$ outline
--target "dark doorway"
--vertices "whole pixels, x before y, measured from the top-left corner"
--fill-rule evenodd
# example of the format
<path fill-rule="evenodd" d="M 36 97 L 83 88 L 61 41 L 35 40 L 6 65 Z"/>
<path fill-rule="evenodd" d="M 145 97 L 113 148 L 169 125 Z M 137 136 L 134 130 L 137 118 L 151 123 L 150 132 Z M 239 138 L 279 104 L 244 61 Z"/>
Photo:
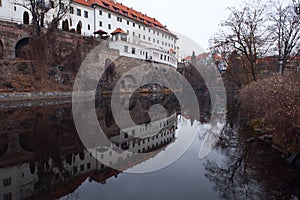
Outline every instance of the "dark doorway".
<path fill-rule="evenodd" d="M 78 34 L 81 34 L 82 30 L 82 23 L 80 20 L 77 25 L 76 30 Z"/>
<path fill-rule="evenodd" d="M 29 38 L 24 38 L 20 40 L 19 40 L 16 45 L 15 48 L 15 56 L 18 58 L 29 59 L 30 57 L 30 51 L 28 43 L 29 45 Z"/>
<path fill-rule="evenodd" d="M 62 30 L 65 31 L 69 31 L 69 24 L 68 20 L 64 20 L 62 23 Z"/>
<path fill-rule="evenodd" d="M 23 24 L 29 24 L 29 14 L 26 10 L 23 14 Z"/>

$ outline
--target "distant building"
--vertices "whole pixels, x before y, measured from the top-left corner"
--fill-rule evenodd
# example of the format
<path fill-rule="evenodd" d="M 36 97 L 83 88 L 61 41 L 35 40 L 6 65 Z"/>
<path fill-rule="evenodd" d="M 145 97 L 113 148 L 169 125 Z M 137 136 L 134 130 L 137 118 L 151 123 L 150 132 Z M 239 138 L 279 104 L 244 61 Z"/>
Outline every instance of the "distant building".
<path fill-rule="evenodd" d="M 112 34 L 114 37 L 109 47 L 120 50 L 120 55 L 167 64 L 175 67 L 177 66 L 176 51 L 176 44 L 177 36 L 172 33 L 156 19 L 148 16 L 113 0 L 74 0 L 71 4 L 69 10 L 64 19 L 59 22 L 59 28 L 68 27 L 68 29 L 86 36 Z M 28 0 L 17 0 L 13 1 L 7 0 L 0 0 L 0 20 L 23 24 L 30 24 L 32 18 L 30 12 L 22 6 Z M 47 28 L 57 10 L 56 1 L 46 0 L 42 2 L 48 10 L 47 14 L 43 19 L 45 28 Z M 60 5 L 63 6 L 69 1 L 65 0 L 65 4 Z"/>
<path fill-rule="evenodd" d="M 227 65 L 225 61 L 221 56 L 217 54 L 207 53 L 203 53 L 196 56 L 195 53 L 194 51 L 192 55 L 193 56 L 187 56 L 181 60 L 186 65 L 188 65 L 198 60 L 212 59 L 215 64 L 218 68 L 220 72 L 222 72 L 226 71 L 227 67 Z"/>

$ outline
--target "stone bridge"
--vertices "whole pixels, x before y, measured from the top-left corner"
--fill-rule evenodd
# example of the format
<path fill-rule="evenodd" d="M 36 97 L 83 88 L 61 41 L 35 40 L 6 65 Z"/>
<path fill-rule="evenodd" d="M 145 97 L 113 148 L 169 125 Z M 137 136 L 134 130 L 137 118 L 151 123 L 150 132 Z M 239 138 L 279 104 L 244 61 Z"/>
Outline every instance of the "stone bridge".
<path fill-rule="evenodd" d="M 20 25 L 13 23 L 0 21 L 0 59 L 7 58 L 11 58 L 11 59 L 15 58 L 17 53 L 16 50 L 22 46 L 26 45 L 26 41 L 28 44 L 28 39 L 30 36 L 29 26 L 27 25 Z"/>

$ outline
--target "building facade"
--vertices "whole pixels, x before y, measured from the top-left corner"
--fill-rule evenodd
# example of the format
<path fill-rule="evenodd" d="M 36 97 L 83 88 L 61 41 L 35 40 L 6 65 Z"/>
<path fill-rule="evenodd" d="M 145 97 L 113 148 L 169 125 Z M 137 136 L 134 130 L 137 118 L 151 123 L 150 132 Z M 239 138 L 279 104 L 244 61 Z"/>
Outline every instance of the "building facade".
<path fill-rule="evenodd" d="M 59 23 L 59 29 L 66 25 L 68 30 L 79 33 L 85 36 L 95 36 L 99 37 L 99 31 L 102 37 L 106 32 L 108 36 L 117 30 L 122 30 L 123 39 L 119 39 L 119 33 L 115 35 L 114 40 L 110 43 L 110 48 L 119 49 L 120 55 L 167 64 L 176 67 L 177 63 L 176 54 L 175 50 L 177 37 L 157 20 L 122 4 L 112 0 L 74 0 L 70 5 L 68 0 L 62 0 L 59 6 L 57 1 L 45 0 L 42 4 L 48 10 L 43 17 L 43 23 L 46 28 L 52 20 L 64 7 L 68 7 L 67 12 L 63 19 Z M 0 20 L 8 21 L 20 24 L 27 24 L 31 23 L 32 17 L 30 11 L 25 7 L 29 8 L 27 0 L 23 1 L 17 0 L 13 1 L 5 0 L 0 0 Z"/>

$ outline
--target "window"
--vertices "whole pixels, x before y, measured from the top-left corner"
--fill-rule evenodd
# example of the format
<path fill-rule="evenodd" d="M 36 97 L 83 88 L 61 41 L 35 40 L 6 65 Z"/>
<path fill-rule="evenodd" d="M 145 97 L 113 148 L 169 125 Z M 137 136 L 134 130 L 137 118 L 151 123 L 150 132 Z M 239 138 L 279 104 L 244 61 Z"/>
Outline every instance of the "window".
<path fill-rule="evenodd" d="M 151 41 L 151 39 L 152 38 L 148 37 L 148 41 Z"/>
<path fill-rule="evenodd" d="M 84 17 L 87 18 L 88 18 L 88 12 L 86 11 L 84 11 Z"/>
<path fill-rule="evenodd" d="M 102 27 L 103 23 L 102 25 L 102 21 L 99 21 L 99 26 Z"/>
<path fill-rule="evenodd" d="M 5 178 L 7 179 L 3 179 L 3 186 L 5 187 L 11 185 L 11 178 Z"/>
<path fill-rule="evenodd" d="M 120 22 L 122 22 L 122 18 L 121 17 L 117 17 L 117 21 Z"/>
<path fill-rule="evenodd" d="M 135 54 L 136 50 L 135 48 L 132 48 L 132 54 Z"/>
<path fill-rule="evenodd" d="M 141 38 L 141 34 L 139 34 L 139 38 Z"/>
<path fill-rule="evenodd" d="M 135 23 L 133 23 L 133 27 L 135 27 Z"/>
<path fill-rule="evenodd" d="M 157 44 L 159 44 L 159 40 L 157 40 Z"/>
<path fill-rule="evenodd" d="M 74 9 L 71 5 L 70 7 L 70 13 L 73 14 L 74 14 Z"/>
<path fill-rule="evenodd" d="M 111 14 L 109 12 L 108 14 L 108 18 L 111 18 Z"/>
<path fill-rule="evenodd" d="M 128 46 L 124 46 L 124 52 L 128 53 Z"/>
<path fill-rule="evenodd" d="M 102 10 L 99 10 L 99 15 L 102 15 Z"/>
<path fill-rule="evenodd" d="M 73 170 L 73 174 L 76 174 L 78 170 L 77 167 L 74 167 Z"/>
<path fill-rule="evenodd" d="M 91 167 L 91 163 L 87 163 L 87 169 L 90 169 Z"/>
<path fill-rule="evenodd" d="M 129 31 L 128 29 L 127 32 L 128 36 L 130 32 Z"/>
<path fill-rule="evenodd" d="M 77 9 L 77 15 L 80 16 L 81 16 L 81 10 L 79 9 Z"/>
<path fill-rule="evenodd" d="M 17 10 L 15 5 L 14 7 L 14 11 L 16 11 Z"/>
<path fill-rule="evenodd" d="M 90 30 L 90 25 L 88 23 L 88 30 Z"/>
<path fill-rule="evenodd" d="M 155 34 L 155 30 L 153 30 L 153 34 Z"/>
<path fill-rule="evenodd" d="M 143 28 L 144 32 L 146 29 L 144 26 Z"/>
<path fill-rule="evenodd" d="M 139 29 L 141 29 L 141 25 L 139 25 Z"/>
<path fill-rule="evenodd" d="M 4 193 L 3 200 L 12 200 L 12 193 L 6 193 L 5 195 Z"/>
<path fill-rule="evenodd" d="M 133 36 L 135 36 L 135 32 L 133 32 Z"/>
<path fill-rule="evenodd" d="M 130 23 L 127 19 L 127 25 L 131 24 Z"/>
<path fill-rule="evenodd" d="M 164 42 L 162 40 L 162 45 L 164 45 Z"/>
<path fill-rule="evenodd" d="M 83 171 L 84 169 L 84 165 L 81 165 L 80 167 L 80 171 Z"/>
<path fill-rule="evenodd" d="M 144 34 L 143 37 L 144 41 L 146 38 L 146 36 Z"/>
<path fill-rule="evenodd" d="M 155 43 L 155 39 L 153 39 L 153 43 Z"/>
<path fill-rule="evenodd" d="M 108 29 L 111 29 L 111 24 L 108 24 Z"/>

